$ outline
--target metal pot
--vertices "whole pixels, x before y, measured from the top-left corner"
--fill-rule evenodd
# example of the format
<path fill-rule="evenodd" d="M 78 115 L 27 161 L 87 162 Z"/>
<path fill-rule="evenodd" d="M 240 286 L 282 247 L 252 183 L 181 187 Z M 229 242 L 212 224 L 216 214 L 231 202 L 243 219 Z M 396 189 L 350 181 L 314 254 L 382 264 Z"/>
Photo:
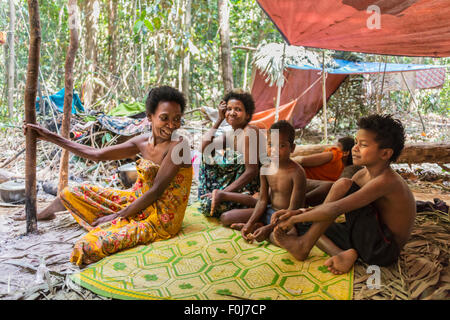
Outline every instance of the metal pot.
<path fill-rule="evenodd" d="M 130 188 L 136 181 L 138 176 L 135 163 L 129 163 L 124 165 L 123 165 L 118 168 L 118 174 L 121 181 L 124 185 L 126 188 Z"/>
<path fill-rule="evenodd" d="M 7 203 L 16 203 L 16 204 L 25 202 L 25 181 L 21 180 L 11 180 L 0 184 L 0 196 L 3 201 Z"/>

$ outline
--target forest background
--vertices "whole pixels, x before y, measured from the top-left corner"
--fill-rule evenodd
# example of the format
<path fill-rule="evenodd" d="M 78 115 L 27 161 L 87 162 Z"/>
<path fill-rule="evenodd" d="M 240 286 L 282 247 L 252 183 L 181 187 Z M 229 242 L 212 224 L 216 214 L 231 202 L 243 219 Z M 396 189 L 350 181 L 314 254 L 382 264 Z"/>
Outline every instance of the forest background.
<path fill-rule="evenodd" d="M 81 19 L 81 29 L 74 69 L 74 89 L 81 96 L 85 107 L 89 110 L 107 112 L 121 103 L 143 102 L 149 89 L 155 86 L 165 84 L 179 88 L 188 97 L 188 110 L 205 106 L 216 107 L 224 93 L 231 88 L 250 90 L 253 52 L 242 47 L 255 48 L 269 42 L 283 43 L 283 37 L 254 0 L 217 0 L 213 1 L 171 0 L 87 0 L 78 2 Z M 0 0 L 0 31 L 8 31 L 8 41 L 3 47 L 0 69 L 0 127 L 4 128 L 21 122 L 24 114 L 24 96 L 29 37 L 28 12 L 27 2 L 23 0 Z M 69 40 L 67 0 L 39 1 L 42 35 L 39 84 L 42 96 L 52 95 L 64 87 L 64 66 Z M 449 116 L 450 94 L 449 72 L 442 90 L 421 90 L 416 98 L 421 112 L 428 113 L 432 112 L 445 117 Z M 364 61 L 375 61 L 448 65 L 450 58 L 423 58 L 382 56 L 362 54 Z M 353 109 L 352 96 L 348 94 L 344 101 L 330 102 L 329 117 L 334 118 L 338 107 L 341 117 L 354 118 L 374 110 L 359 108 L 357 115 Z M 413 101 L 408 91 L 396 91 L 389 94 L 389 106 L 401 110 L 409 109 Z M 10 58 L 14 61 L 13 77 L 10 71 Z M 10 32 L 11 20 L 14 20 L 14 33 Z M 12 81 L 11 91 L 8 95 L 8 81 Z M 15 48 L 10 50 L 12 33 Z M 228 58 L 232 66 L 224 66 Z"/>

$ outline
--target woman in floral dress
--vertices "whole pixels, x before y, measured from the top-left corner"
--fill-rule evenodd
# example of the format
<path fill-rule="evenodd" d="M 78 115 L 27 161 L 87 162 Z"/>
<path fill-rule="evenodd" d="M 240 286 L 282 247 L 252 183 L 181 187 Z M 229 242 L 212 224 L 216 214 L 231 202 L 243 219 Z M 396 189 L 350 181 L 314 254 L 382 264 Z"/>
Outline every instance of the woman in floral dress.
<path fill-rule="evenodd" d="M 76 242 L 70 259 L 73 264 L 85 265 L 98 261 L 107 255 L 142 244 L 171 238 L 180 230 L 189 196 L 192 179 L 192 169 L 191 162 L 174 161 L 174 157 L 190 150 L 188 142 L 182 138 L 172 142 L 172 133 L 180 128 L 182 115 L 185 107 L 185 99 L 179 91 L 166 85 L 150 90 L 146 103 L 147 116 L 152 125 L 151 133 L 144 134 L 133 138 L 121 144 L 100 149 L 93 148 L 73 142 L 34 124 L 25 124 L 25 130 L 34 130 L 40 139 L 52 142 L 79 156 L 96 161 L 116 160 L 129 158 L 139 153 L 143 156 L 137 163 L 138 178 L 131 190 L 119 190 L 86 184 L 65 188 L 55 200 L 48 207 L 38 214 L 38 220 L 51 219 L 55 217 L 55 212 L 69 210 L 78 223 L 89 231 L 83 238 Z"/>

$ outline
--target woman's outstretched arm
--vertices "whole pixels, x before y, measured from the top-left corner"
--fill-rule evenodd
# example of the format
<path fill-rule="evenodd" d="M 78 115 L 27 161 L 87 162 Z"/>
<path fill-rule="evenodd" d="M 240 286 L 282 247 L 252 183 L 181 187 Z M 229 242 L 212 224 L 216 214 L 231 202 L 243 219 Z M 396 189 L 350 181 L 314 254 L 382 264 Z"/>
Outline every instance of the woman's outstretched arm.
<path fill-rule="evenodd" d="M 37 135 L 37 138 L 42 140 L 51 142 L 83 158 L 95 161 L 118 160 L 128 158 L 133 156 L 140 152 L 135 140 L 143 137 L 136 137 L 129 140 L 124 143 L 99 149 L 74 142 L 50 131 L 38 125 L 29 123 L 24 125 L 24 130 L 34 130 Z"/>

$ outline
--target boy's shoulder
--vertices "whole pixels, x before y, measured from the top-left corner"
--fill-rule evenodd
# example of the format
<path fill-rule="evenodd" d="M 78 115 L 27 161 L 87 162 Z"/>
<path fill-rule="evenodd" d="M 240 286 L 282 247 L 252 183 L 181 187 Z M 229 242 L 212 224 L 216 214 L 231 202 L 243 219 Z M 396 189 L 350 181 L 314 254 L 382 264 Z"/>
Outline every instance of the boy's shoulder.
<path fill-rule="evenodd" d="M 375 181 L 383 186 L 384 189 L 389 189 L 400 185 L 404 187 L 405 183 L 402 177 L 398 174 L 389 166 L 387 169 L 375 178 L 370 177 L 370 175 L 367 170 L 367 167 L 360 170 L 353 175 L 352 180 L 362 187 L 368 183 L 368 182 Z"/>
<path fill-rule="evenodd" d="M 290 159 L 290 165 L 289 167 L 291 172 L 298 177 L 305 177 L 306 175 L 304 168 L 298 163 L 297 162 Z"/>

